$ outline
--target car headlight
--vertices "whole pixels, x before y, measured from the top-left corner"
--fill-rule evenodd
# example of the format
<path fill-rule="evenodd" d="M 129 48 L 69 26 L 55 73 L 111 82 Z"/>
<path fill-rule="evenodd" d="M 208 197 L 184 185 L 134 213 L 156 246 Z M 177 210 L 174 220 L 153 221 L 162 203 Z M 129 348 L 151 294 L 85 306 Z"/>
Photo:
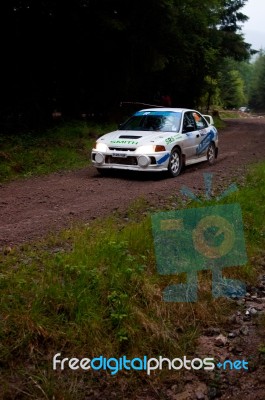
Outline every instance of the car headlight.
<path fill-rule="evenodd" d="M 164 146 L 160 145 L 144 145 L 146 146 L 141 146 L 136 149 L 135 153 L 138 154 L 143 154 L 157 152 L 165 151 L 166 150 Z"/>
<path fill-rule="evenodd" d="M 96 150 L 102 152 L 106 152 L 108 149 L 107 145 L 103 143 L 99 142 L 100 143 L 96 143 L 95 148 Z"/>

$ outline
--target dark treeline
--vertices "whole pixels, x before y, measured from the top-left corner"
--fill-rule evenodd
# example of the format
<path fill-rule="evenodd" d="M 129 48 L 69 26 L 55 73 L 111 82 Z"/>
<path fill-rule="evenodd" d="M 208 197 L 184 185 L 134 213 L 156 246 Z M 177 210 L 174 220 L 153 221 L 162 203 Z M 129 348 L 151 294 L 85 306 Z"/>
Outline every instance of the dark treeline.
<path fill-rule="evenodd" d="M 5 27 L 5 31 L 2 35 L 2 47 L 1 103 L 0 116 L 2 125 L 19 122 L 29 127 L 38 127 L 44 125 L 51 117 L 53 111 L 60 111 L 66 117 L 73 118 L 85 113 L 102 113 L 106 116 L 113 112 L 122 100 L 150 102 L 154 102 L 156 93 L 171 94 L 174 106 L 196 106 L 201 95 L 207 90 L 207 76 L 214 79 L 217 75 L 219 66 L 224 58 L 231 57 L 237 60 L 248 60 L 251 50 L 240 33 L 240 26 L 248 18 L 239 11 L 247 1 L 243 0 L 70 0 L 4 0 L 2 11 L 2 23 Z"/>

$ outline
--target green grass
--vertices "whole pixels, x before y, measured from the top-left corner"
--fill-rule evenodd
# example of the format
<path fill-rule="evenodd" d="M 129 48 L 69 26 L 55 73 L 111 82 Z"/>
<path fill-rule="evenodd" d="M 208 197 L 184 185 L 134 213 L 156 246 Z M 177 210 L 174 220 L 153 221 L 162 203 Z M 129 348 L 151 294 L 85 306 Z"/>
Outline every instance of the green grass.
<path fill-rule="evenodd" d="M 78 168 L 86 166 L 90 161 L 90 151 L 96 138 L 106 132 L 112 130 L 115 126 L 107 125 L 103 125 L 89 124 L 85 122 L 74 122 L 66 124 L 66 123 L 59 125 L 52 129 L 41 132 L 31 132 L 14 135 L 0 135 L 0 182 L 6 182 L 14 179 L 50 173 L 61 170 Z"/>
<path fill-rule="evenodd" d="M 41 242 L 12 249 L 6 248 L 0 257 L 1 322 L 0 329 L 0 355 L 2 371 L 2 386 L 3 398 L 14 398 L 16 394 L 21 399 L 31 398 L 82 399 L 88 388 L 100 388 L 104 384 L 116 385 L 120 388 L 130 384 L 132 392 L 143 382 L 152 382 L 153 376 L 148 381 L 145 373 L 135 372 L 131 374 L 123 372 L 109 381 L 108 374 L 79 373 L 67 370 L 60 373 L 52 370 L 52 356 L 60 351 L 66 357 L 92 357 L 102 354 L 107 357 L 124 355 L 128 357 L 161 356 L 172 358 L 192 354 L 196 344 L 196 339 L 203 328 L 210 326 L 224 326 L 227 316 L 235 306 L 233 302 L 224 298 L 212 299 L 211 292 L 210 272 L 201 272 L 199 301 L 195 303 L 166 303 L 162 301 L 162 291 L 167 285 L 185 281 L 185 276 L 161 276 L 157 274 L 155 260 L 148 202 L 140 198 L 127 212 L 128 221 L 118 214 L 103 220 L 96 220 L 88 224 L 73 227 Z M 249 263 L 244 267 L 227 268 L 226 275 L 238 278 L 254 284 L 261 267 L 260 260 L 265 258 L 264 249 L 265 186 L 260 183 L 265 181 L 265 163 L 253 168 L 244 186 L 236 193 L 229 196 L 222 203 L 239 202 L 242 208 Z M 204 201 L 203 205 L 216 204 Z M 190 202 L 189 207 L 198 206 Z"/>
<path fill-rule="evenodd" d="M 241 118 L 242 116 L 239 112 L 235 111 L 224 110 L 220 110 L 219 113 L 220 117 L 223 118 Z"/>
<path fill-rule="evenodd" d="M 225 128 L 226 125 L 224 121 L 220 118 L 215 116 L 214 119 L 214 126 L 218 129 L 220 129 Z"/>

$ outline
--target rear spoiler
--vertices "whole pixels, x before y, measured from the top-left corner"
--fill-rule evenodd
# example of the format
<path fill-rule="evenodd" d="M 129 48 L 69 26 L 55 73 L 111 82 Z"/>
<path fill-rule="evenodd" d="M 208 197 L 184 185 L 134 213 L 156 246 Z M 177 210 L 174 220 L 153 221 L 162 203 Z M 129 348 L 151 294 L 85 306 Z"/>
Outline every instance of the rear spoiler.
<path fill-rule="evenodd" d="M 212 116 L 210 115 L 203 115 L 203 116 L 207 121 L 210 125 L 214 125 L 214 121 Z"/>

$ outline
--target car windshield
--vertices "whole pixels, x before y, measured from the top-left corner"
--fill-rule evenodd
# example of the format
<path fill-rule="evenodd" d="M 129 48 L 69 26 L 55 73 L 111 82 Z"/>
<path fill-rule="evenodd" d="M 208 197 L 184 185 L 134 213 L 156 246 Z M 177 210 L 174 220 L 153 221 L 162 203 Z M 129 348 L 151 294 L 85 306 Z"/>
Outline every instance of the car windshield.
<path fill-rule="evenodd" d="M 148 131 L 163 131 L 161 132 L 173 131 L 178 132 L 180 127 L 181 116 L 181 112 L 163 111 L 139 111 L 133 115 L 130 119 L 120 126 L 119 130 Z"/>

